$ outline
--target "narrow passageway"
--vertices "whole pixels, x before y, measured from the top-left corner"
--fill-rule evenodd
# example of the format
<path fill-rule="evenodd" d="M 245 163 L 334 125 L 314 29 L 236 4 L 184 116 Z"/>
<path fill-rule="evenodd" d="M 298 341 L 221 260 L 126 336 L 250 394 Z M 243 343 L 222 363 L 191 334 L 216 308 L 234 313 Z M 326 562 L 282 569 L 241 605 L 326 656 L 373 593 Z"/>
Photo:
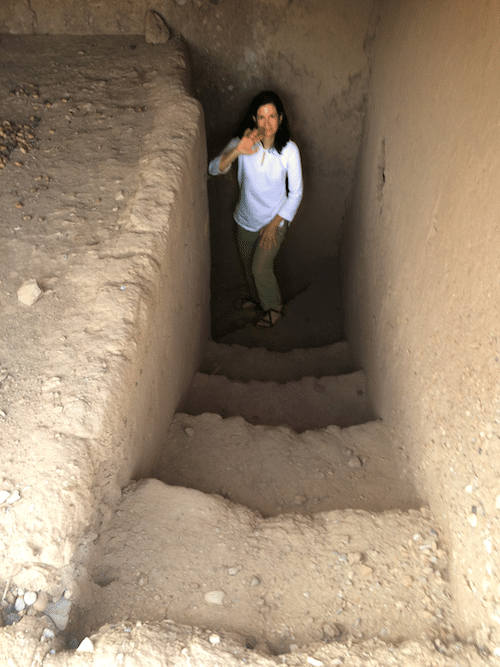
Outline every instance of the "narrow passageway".
<path fill-rule="evenodd" d="M 167 666 L 216 667 L 339 666 L 475 667 L 496 664 L 500 651 L 496 538 L 500 497 L 496 486 L 498 354 L 491 277 L 496 275 L 498 160 L 495 119 L 489 112 L 498 83 L 495 50 L 500 11 L 483 0 L 471 4 L 306 0 L 246 3 L 165 0 L 173 27 L 167 44 L 150 44 L 139 31 L 116 36 L 4 35 L 0 38 L 2 103 L 0 167 L 4 187 L 0 215 L 0 443 L 3 465 L 0 493 L 0 664 L 56 667 Z M 206 181 L 206 162 L 222 147 L 233 111 L 255 90 L 280 84 L 293 112 L 294 136 L 304 155 L 307 200 L 276 263 L 286 305 L 285 317 L 269 331 L 255 328 L 255 317 L 234 309 L 240 283 L 232 231 L 232 183 Z M 103 30 L 90 9 L 83 20 L 76 5 L 71 30 Z M 212 328 L 209 321 L 209 239 L 212 244 Z M 345 316 L 340 298 L 338 255 L 342 245 Z M 189 49 L 193 57 L 194 89 L 189 89 Z M 236 25 L 243 37 L 233 45 Z"/>
<path fill-rule="evenodd" d="M 135 482 L 126 489 L 116 515 L 99 537 L 93 579 L 97 591 L 84 623 L 92 629 L 121 619 L 155 621 L 165 617 L 237 638 L 240 645 L 263 654 L 285 654 L 314 642 L 360 641 L 375 638 L 393 642 L 451 632 L 448 615 L 447 560 L 431 518 L 413 484 L 411 470 L 403 468 L 389 431 L 372 410 L 365 374 L 352 360 L 348 342 L 343 339 L 343 321 L 337 257 L 318 254 L 317 262 L 302 263 L 295 273 L 289 264 L 277 262 L 286 304 L 285 317 L 273 328 L 263 331 L 255 327 L 255 313 L 243 313 L 235 308 L 240 283 L 230 215 L 231 184 L 223 181 L 217 188 L 210 184 L 212 245 L 212 334 L 204 359 L 170 425 L 152 478 Z"/>
<path fill-rule="evenodd" d="M 208 344 L 207 354 L 184 403 L 173 419 L 153 478 L 131 486 L 124 496 L 115 519 L 99 539 L 100 562 L 93 575 L 100 589 L 87 622 L 96 628 L 105 618 L 112 623 L 120 618 L 156 620 L 166 614 L 177 621 L 232 635 L 242 645 L 262 653 L 282 654 L 313 642 L 330 642 L 377 637 L 390 641 L 431 636 L 447 624 L 446 553 L 440 549 L 437 534 L 411 483 L 409 471 L 398 469 L 388 430 L 370 413 L 363 372 L 353 366 L 347 342 L 324 339 L 326 331 L 341 330 L 339 301 L 325 299 L 325 274 L 288 303 L 288 314 L 272 331 L 259 332 L 250 324 Z M 322 267 L 330 272 L 330 294 L 335 294 L 335 262 Z M 325 330 L 321 316 L 334 309 L 335 315 Z M 433 579 L 433 585 L 419 575 L 422 566 Z"/>

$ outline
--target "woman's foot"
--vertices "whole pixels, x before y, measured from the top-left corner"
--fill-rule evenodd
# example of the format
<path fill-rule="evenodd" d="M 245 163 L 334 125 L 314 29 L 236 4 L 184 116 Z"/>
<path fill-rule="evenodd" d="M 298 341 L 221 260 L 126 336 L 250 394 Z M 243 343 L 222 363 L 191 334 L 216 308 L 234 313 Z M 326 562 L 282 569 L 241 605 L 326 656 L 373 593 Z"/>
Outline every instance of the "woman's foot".
<path fill-rule="evenodd" d="M 271 309 L 265 312 L 261 319 L 256 322 L 255 326 L 262 329 L 267 329 L 272 327 L 276 324 L 282 319 L 283 315 L 283 311 L 281 309 L 280 311 Z"/>
<path fill-rule="evenodd" d="M 259 305 L 254 301 L 250 299 L 246 299 L 242 298 L 243 299 L 238 299 L 236 303 L 236 308 L 239 310 L 255 310 L 259 308 Z"/>

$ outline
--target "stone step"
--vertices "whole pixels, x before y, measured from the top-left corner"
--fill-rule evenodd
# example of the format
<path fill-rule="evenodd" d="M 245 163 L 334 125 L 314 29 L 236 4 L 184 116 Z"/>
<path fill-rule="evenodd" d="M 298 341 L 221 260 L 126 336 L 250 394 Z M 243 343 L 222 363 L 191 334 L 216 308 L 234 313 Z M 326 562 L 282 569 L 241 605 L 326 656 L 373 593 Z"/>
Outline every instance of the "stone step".
<path fill-rule="evenodd" d="M 389 432 L 381 422 L 372 422 L 344 429 L 334 426 L 319 431 L 307 431 L 299 435 L 287 427 L 253 426 L 240 417 L 224 419 L 218 415 L 208 413 L 198 416 L 177 414 L 171 423 L 163 451 L 153 476 L 171 485 L 190 487 L 212 494 L 219 494 L 230 500 L 255 510 L 267 517 L 289 512 L 308 514 L 335 509 L 362 509 L 374 511 L 415 508 L 421 504 L 409 475 L 396 462 Z"/>
<path fill-rule="evenodd" d="M 93 573 L 92 608 L 84 624 L 92 630 L 106 624 L 113 626 L 126 618 L 129 623 L 170 620 L 218 632 L 232 633 L 247 645 L 280 654 L 310 643 L 379 638 L 388 642 L 435 637 L 447 627 L 446 609 L 450 606 L 446 579 L 447 559 L 430 518 L 425 510 L 393 511 L 377 514 L 356 510 L 324 512 L 311 517 L 289 515 L 266 519 L 219 496 L 209 496 L 195 490 L 171 487 L 157 480 L 147 480 L 128 490 L 106 530 L 102 531 L 96 546 L 98 559 Z"/>
<path fill-rule="evenodd" d="M 296 349 L 289 352 L 275 352 L 269 351 L 265 348 L 248 348 L 237 344 L 229 345 L 209 341 L 203 363 L 199 369 L 201 373 L 223 375 L 232 380 L 247 382 L 252 380 L 267 381 L 273 381 L 282 383 L 299 380 L 304 377 L 321 377 L 345 374 L 357 370 L 353 363 L 347 342 L 343 341 L 322 347 L 303 349 Z"/>
<path fill-rule="evenodd" d="M 346 375 L 317 378 L 311 377 L 303 378 L 299 381 L 286 383 L 250 381 L 245 383 L 233 381 L 223 376 L 196 373 L 187 398 L 179 408 L 180 412 L 197 415 L 207 412 L 219 414 L 224 417 L 240 415 L 252 424 L 285 425 L 299 432 L 309 429 L 322 428 L 332 424 L 345 427 L 370 421 L 373 415 L 367 403 L 365 375 L 363 371 L 357 371 Z"/>
<path fill-rule="evenodd" d="M 128 621 L 103 626 L 100 631 L 91 637 L 93 652 L 85 653 L 85 667 L 108 667 L 116 663 L 117 656 L 122 654 L 130 667 L 169 667 L 173 665 L 188 665 L 193 667 L 259 667 L 307 666 L 326 667 L 441 667 L 498 667 L 498 657 L 478 649 L 473 643 L 460 643 L 453 634 L 430 641 L 426 638 L 398 642 L 397 646 L 378 638 L 357 641 L 323 640 L 307 645 L 292 645 L 293 652 L 285 655 L 265 655 L 248 647 L 244 637 L 222 631 L 215 633 L 210 630 L 178 624 L 170 620 L 163 620 L 154 622 L 134 624 Z M 49 653 L 44 659 L 45 667 L 82 667 L 82 653 L 66 651 L 53 656 Z M 26 633 L 24 625 L 18 632 L 19 639 L 17 645 L 20 657 L 26 653 Z M 6 655 L 14 656 L 10 632 Z M 32 634 L 33 654 L 37 648 L 38 637 Z M 129 638 L 124 655 L 124 636 Z"/>

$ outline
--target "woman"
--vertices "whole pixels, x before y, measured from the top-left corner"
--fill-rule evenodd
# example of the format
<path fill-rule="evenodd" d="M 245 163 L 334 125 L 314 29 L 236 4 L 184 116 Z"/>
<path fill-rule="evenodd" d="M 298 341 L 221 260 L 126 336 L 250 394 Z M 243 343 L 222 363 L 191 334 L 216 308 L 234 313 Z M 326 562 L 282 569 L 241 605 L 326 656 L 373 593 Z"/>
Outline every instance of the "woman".
<path fill-rule="evenodd" d="M 247 297 L 241 303 L 242 308 L 252 308 L 257 301 L 264 313 L 255 326 L 266 329 L 273 326 L 283 317 L 283 307 L 281 295 L 274 272 L 274 261 L 289 225 L 295 216 L 302 197 L 303 188 L 300 155 L 297 147 L 290 137 L 288 121 L 281 100 L 277 94 L 271 91 L 263 91 L 253 99 L 238 129 L 238 136 L 231 140 L 221 155 L 214 159 L 209 166 L 209 173 L 215 175 L 227 173 L 234 161 L 238 159 L 238 181 L 240 189 L 240 197 L 234 213 L 234 218 L 237 224 L 237 245 L 242 262 L 248 291 Z"/>

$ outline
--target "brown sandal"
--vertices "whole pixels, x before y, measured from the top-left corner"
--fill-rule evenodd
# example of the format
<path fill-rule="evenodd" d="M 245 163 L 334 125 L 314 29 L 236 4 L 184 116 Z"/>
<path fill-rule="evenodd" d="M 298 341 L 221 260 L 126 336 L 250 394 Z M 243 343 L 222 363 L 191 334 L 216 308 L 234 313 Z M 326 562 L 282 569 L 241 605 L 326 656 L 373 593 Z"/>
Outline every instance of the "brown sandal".
<path fill-rule="evenodd" d="M 236 301 L 236 308 L 239 310 L 255 310 L 259 308 L 259 306 L 256 302 L 251 299 L 249 299 L 241 298 Z"/>
<path fill-rule="evenodd" d="M 283 312 L 272 309 L 266 311 L 259 321 L 254 325 L 257 327 L 263 329 L 267 329 L 272 327 L 278 323 L 283 317 Z"/>

